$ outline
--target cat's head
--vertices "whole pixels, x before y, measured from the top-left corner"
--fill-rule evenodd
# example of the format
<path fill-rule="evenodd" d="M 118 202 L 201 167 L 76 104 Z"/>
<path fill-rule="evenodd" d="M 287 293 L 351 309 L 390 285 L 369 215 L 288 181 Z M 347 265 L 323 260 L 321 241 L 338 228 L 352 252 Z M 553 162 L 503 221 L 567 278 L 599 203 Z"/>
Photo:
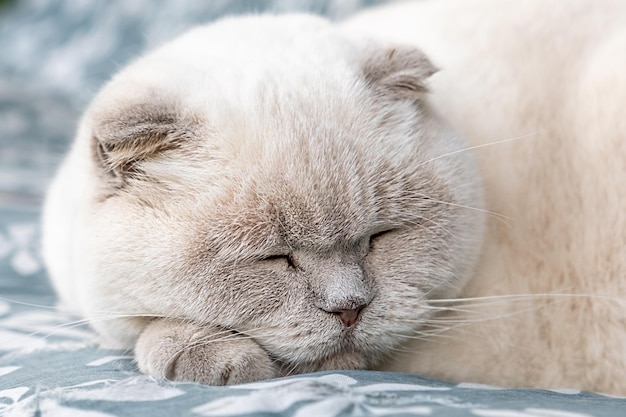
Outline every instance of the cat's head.
<path fill-rule="evenodd" d="M 428 106 L 427 81 L 436 69 L 420 51 L 406 46 L 360 40 L 321 19 L 308 16 L 233 18 L 193 31 L 136 62 L 116 76 L 96 98 L 84 120 L 80 139 L 89 153 L 93 187 L 86 191 L 85 244 L 81 250 L 86 279 L 82 285 L 93 312 L 105 311 L 152 316 L 177 317 L 232 329 L 251 336 L 276 360 L 303 370 L 370 365 L 422 325 L 431 316 L 428 299 L 456 295 L 473 269 L 480 248 L 483 222 L 480 211 L 481 197 L 478 174 L 461 138 Z M 117 328 L 106 321 L 94 324 L 110 337 L 131 340 L 142 326 L 139 320 Z"/>

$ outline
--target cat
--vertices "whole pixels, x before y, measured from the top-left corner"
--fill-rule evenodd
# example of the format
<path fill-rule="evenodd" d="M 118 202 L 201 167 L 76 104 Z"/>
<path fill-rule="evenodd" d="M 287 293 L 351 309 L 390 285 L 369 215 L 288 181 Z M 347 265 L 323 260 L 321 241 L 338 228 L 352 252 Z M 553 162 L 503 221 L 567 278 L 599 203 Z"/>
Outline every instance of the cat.
<path fill-rule="evenodd" d="M 328 369 L 375 369 L 410 372 L 453 381 L 467 381 L 513 387 L 568 387 L 626 395 L 626 306 L 626 118 L 622 115 L 626 97 L 626 3 L 619 1 L 551 0 L 440 0 L 382 6 L 336 23 L 306 14 L 231 17 L 193 30 L 128 65 L 101 90 L 83 116 L 73 145 L 49 189 L 43 216 L 45 262 L 61 300 L 90 321 L 105 346 L 133 349 L 140 370 L 157 378 L 223 385 Z"/>

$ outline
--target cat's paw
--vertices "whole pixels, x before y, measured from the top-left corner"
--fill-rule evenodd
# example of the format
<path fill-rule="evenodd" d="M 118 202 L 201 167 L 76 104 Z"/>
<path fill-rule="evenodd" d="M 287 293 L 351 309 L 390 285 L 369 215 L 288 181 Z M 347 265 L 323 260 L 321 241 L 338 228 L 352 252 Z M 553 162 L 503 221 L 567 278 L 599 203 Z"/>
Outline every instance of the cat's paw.
<path fill-rule="evenodd" d="M 266 352 L 255 342 L 231 331 L 210 327 L 202 327 L 185 321 L 160 319 L 149 324 L 139 337 L 135 349 L 135 355 L 140 370 L 158 379 L 181 381 L 191 381 L 211 385 L 229 385 L 267 379 L 279 376 L 278 369 Z"/>

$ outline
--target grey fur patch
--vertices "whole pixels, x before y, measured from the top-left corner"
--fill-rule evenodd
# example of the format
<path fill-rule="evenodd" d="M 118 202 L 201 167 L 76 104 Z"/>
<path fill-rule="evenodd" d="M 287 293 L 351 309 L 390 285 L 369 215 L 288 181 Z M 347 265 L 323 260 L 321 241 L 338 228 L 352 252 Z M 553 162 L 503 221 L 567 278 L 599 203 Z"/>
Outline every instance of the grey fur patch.
<path fill-rule="evenodd" d="M 136 173 L 138 169 L 137 164 L 142 161 L 164 151 L 179 148 L 183 143 L 191 140 L 195 137 L 200 125 L 197 116 L 191 117 L 180 110 L 177 102 L 170 97 L 163 97 L 158 94 L 146 94 L 144 99 L 107 109 L 101 112 L 96 111 L 93 117 L 93 136 L 92 143 L 93 155 L 105 174 L 119 182 L 124 183 L 124 177 Z"/>
<path fill-rule="evenodd" d="M 366 80 L 373 85 L 384 88 L 398 98 L 414 98 L 428 91 L 426 80 L 438 70 L 420 49 L 406 46 L 396 46 L 388 48 L 378 48 L 370 53 L 363 66 Z"/>

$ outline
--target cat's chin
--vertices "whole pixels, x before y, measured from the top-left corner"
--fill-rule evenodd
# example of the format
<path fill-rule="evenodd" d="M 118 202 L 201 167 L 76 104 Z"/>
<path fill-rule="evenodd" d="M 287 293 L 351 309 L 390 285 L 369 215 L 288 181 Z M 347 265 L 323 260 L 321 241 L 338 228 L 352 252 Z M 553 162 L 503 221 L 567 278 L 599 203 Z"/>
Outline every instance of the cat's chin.
<path fill-rule="evenodd" d="M 374 349 L 366 342 L 367 336 L 362 333 L 356 324 L 356 326 L 345 328 L 322 342 L 312 340 L 305 344 L 301 344 L 299 349 L 291 346 L 289 352 L 282 351 L 282 355 L 276 355 L 270 350 L 265 350 L 278 367 L 282 376 L 328 370 L 347 370 L 368 369 L 375 365 L 378 358 L 382 357 L 385 352 Z"/>
<path fill-rule="evenodd" d="M 281 376 L 285 376 L 329 370 L 350 370 L 367 369 L 370 365 L 365 354 L 357 351 L 343 351 L 336 354 L 322 358 L 316 361 L 304 363 L 292 364 L 276 360 L 275 361 L 279 366 Z"/>

